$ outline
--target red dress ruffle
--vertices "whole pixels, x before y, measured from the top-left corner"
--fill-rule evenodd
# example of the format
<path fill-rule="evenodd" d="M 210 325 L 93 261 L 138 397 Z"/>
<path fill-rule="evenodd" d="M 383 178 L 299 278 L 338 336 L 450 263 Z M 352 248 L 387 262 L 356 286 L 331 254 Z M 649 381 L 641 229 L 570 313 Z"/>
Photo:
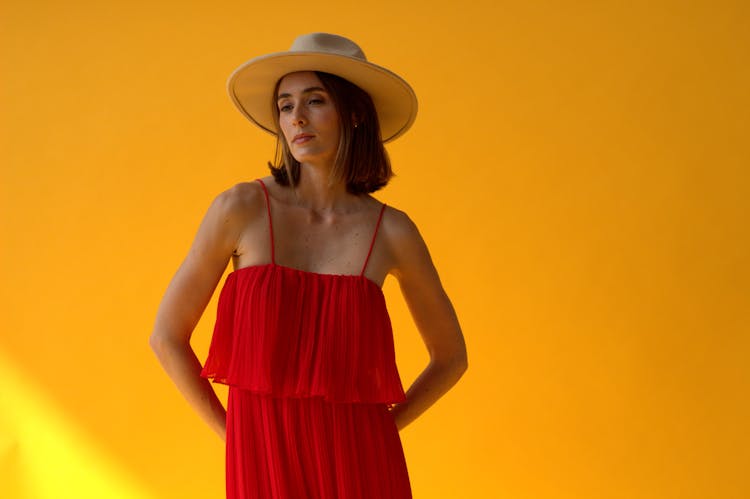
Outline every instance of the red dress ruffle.
<path fill-rule="evenodd" d="M 331 402 L 397 403 L 403 401 L 405 396 L 396 366 L 391 325 L 382 290 L 365 276 L 315 274 L 273 264 L 267 264 L 240 269 L 229 274 L 220 294 L 216 322 L 208 357 L 201 375 L 231 386 L 260 393 L 291 397 L 320 396 Z"/>
<path fill-rule="evenodd" d="M 228 499 L 409 499 L 411 491 L 402 445 L 389 405 L 406 399 L 396 366 L 392 329 L 381 288 L 363 275 L 316 274 L 270 263 L 239 269 L 229 274 L 220 293 L 216 321 L 209 354 L 200 375 L 229 385 L 226 453 L 227 495 Z"/>

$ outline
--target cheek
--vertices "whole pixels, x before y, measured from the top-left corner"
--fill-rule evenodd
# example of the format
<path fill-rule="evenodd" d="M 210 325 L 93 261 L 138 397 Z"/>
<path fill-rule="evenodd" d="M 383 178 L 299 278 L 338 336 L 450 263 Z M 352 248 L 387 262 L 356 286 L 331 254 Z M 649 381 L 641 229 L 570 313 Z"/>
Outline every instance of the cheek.
<path fill-rule="evenodd" d="M 326 120 L 325 120 L 330 130 L 338 130 L 339 128 L 339 120 L 338 115 L 335 110 L 328 113 L 327 112 Z"/>
<path fill-rule="evenodd" d="M 290 120 L 284 120 L 284 118 L 280 116 L 279 123 L 279 127 L 281 131 L 283 136 L 288 139 L 290 135 L 292 128 L 288 121 Z"/>

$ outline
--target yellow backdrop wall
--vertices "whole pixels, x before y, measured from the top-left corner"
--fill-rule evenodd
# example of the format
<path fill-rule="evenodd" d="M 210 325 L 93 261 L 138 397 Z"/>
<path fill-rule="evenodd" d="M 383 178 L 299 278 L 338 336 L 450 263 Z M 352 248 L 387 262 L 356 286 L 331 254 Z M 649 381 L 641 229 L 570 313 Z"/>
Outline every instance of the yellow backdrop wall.
<path fill-rule="evenodd" d="M 157 305 L 213 196 L 235 183 L 265 175 L 274 144 L 233 109 L 223 87 L 230 71 L 253 55 L 286 49 L 297 34 L 314 31 L 338 32 L 359 42 L 370 59 L 403 75 L 419 94 L 420 112 L 412 131 L 389 147 L 397 177 L 376 197 L 409 213 L 420 227 L 460 317 L 469 350 L 470 369 L 456 387 L 401 434 L 416 498 L 654 498 L 738 498 L 750 496 L 749 320 L 750 109 L 749 10 L 743 1 L 459 2 L 384 0 L 367 4 L 355 2 L 35 1 L 2 2 L 0 89 L 0 252 L 0 497 L 32 498 L 139 497 L 184 499 L 223 496 L 223 444 L 194 415 L 159 366 L 147 344 Z M 425 365 L 428 356 L 392 279 L 384 287 L 393 320 L 400 373 L 407 387 Z M 216 308 L 212 301 L 194 335 L 194 347 L 204 359 Z"/>

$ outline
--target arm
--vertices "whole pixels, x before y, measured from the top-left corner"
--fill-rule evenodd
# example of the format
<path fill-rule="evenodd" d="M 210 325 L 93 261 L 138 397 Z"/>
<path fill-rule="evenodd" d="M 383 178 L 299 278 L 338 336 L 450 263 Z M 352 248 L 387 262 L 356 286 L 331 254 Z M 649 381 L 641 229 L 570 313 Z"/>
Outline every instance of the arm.
<path fill-rule="evenodd" d="M 402 212 L 394 210 L 395 215 L 389 231 L 390 252 L 394 262 L 391 272 L 397 279 L 405 300 L 430 356 L 429 364 L 406 392 L 406 401 L 395 405 L 392 409 L 397 426 L 401 430 L 430 407 L 458 381 L 468 367 L 466 347 L 459 323 L 454 309 L 442 286 L 426 245 L 414 223 Z"/>
<path fill-rule="evenodd" d="M 246 213 L 251 211 L 244 207 L 247 203 L 240 187 L 236 186 L 218 195 L 212 203 L 201 223 L 194 241 L 187 255 L 169 284 L 158 310 L 154 328 L 150 338 L 150 344 L 162 366 L 187 401 L 205 422 L 224 440 L 226 430 L 226 412 L 208 380 L 200 377 L 201 364 L 190 345 L 190 338 L 195 327 L 207 305 L 237 245 Z"/>

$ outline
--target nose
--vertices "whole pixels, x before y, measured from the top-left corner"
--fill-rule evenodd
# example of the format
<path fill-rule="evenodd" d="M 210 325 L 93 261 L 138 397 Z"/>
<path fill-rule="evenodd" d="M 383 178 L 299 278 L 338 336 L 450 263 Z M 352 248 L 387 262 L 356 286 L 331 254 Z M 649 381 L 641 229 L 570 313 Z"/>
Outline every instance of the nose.
<path fill-rule="evenodd" d="M 296 126 L 303 126 L 306 122 L 306 118 L 300 106 L 295 106 L 292 113 L 292 124 Z"/>

